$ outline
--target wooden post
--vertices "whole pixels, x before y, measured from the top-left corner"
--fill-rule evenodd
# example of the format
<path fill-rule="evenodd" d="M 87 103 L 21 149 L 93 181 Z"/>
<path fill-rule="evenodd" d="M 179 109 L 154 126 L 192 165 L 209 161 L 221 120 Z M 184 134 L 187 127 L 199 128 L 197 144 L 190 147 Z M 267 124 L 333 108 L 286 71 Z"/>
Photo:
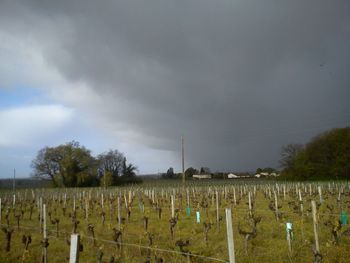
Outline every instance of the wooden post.
<path fill-rule="evenodd" d="M 318 254 L 319 253 L 320 253 L 319 243 L 318 236 L 318 232 L 317 227 L 318 229 L 318 223 L 316 215 L 317 212 L 316 205 L 315 201 L 311 201 L 312 209 L 313 222 L 314 228 L 315 244 L 315 248 Z"/>
<path fill-rule="evenodd" d="M 313 195 L 312 194 L 312 187 L 310 183 L 309 185 L 309 196 Z"/>
<path fill-rule="evenodd" d="M 44 242 L 47 238 L 47 234 L 46 223 L 46 204 L 43 204 L 43 234 Z M 47 251 L 47 246 L 44 246 L 43 249 L 43 263 L 47 263 L 48 262 Z"/>
<path fill-rule="evenodd" d="M 15 185 L 16 177 L 16 170 L 14 167 L 14 171 L 13 184 L 13 194 L 15 194 L 16 190 L 16 183 Z"/>
<path fill-rule="evenodd" d="M 251 194 L 252 193 L 248 192 L 248 199 L 249 211 L 250 217 L 252 214 L 252 209 L 251 198 Z"/>
<path fill-rule="evenodd" d="M 231 209 L 227 208 L 225 210 L 226 216 L 226 220 L 227 238 L 229 254 L 229 263 L 235 263 L 235 259 L 234 242 L 233 235 L 232 222 Z"/>
<path fill-rule="evenodd" d="M 278 212 L 279 214 L 278 209 L 278 201 L 277 196 L 275 190 L 274 192 L 275 206 L 275 210 L 276 218 L 277 222 L 279 219 L 279 217 Z"/>
<path fill-rule="evenodd" d="M 2 200 L 0 197 L 0 223 L 1 225 L 2 213 Z"/>
<path fill-rule="evenodd" d="M 70 256 L 69 263 L 78 263 L 79 261 L 79 246 L 80 238 L 79 234 L 73 234 L 71 235 L 70 250 Z"/>
<path fill-rule="evenodd" d="M 186 192 L 187 202 L 187 207 L 190 207 L 190 201 L 189 192 L 187 188 Z"/>
<path fill-rule="evenodd" d="M 303 203 L 302 198 L 301 191 L 299 188 L 299 200 L 300 204 L 301 220 L 301 234 L 303 242 L 304 242 L 304 234 L 303 219 Z"/>
<path fill-rule="evenodd" d="M 291 236 L 291 231 L 292 231 L 291 227 L 291 223 L 287 223 L 286 225 L 287 237 L 288 247 L 290 255 L 292 252 Z"/>
<path fill-rule="evenodd" d="M 39 221 L 40 233 L 42 233 L 42 228 L 43 214 L 43 210 L 42 197 L 40 197 L 39 202 Z"/>
<path fill-rule="evenodd" d="M 46 204 L 43 204 L 43 235 L 44 239 L 47 238 L 46 223 Z"/>
<path fill-rule="evenodd" d="M 216 192 L 216 215 L 217 225 L 219 228 L 219 195 L 217 190 Z"/>
<path fill-rule="evenodd" d="M 120 231 L 121 229 L 121 203 L 120 196 L 118 196 L 117 201 L 117 205 L 118 205 L 117 209 L 118 217 L 118 226 Z"/>
<path fill-rule="evenodd" d="M 184 186 L 185 184 L 185 175 L 184 160 L 184 139 L 182 135 L 181 139 L 182 143 L 182 182 Z"/>
<path fill-rule="evenodd" d="M 174 197 L 175 196 L 171 195 L 171 217 L 174 218 L 175 216 L 175 212 L 174 201 Z"/>
<path fill-rule="evenodd" d="M 321 204 L 323 202 L 322 195 L 322 191 L 320 186 L 318 186 L 318 190 L 320 202 Z"/>
<path fill-rule="evenodd" d="M 236 196 L 235 187 L 233 187 L 233 193 L 234 201 L 234 205 L 238 204 L 236 202 Z"/>
<path fill-rule="evenodd" d="M 88 220 L 89 212 L 89 202 L 88 198 L 85 198 L 85 212 L 86 212 L 85 216 L 86 220 Z"/>
<path fill-rule="evenodd" d="M 302 197 L 300 189 L 299 190 L 299 196 L 300 208 L 301 214 L 303 217 L 303 208 Z"/>

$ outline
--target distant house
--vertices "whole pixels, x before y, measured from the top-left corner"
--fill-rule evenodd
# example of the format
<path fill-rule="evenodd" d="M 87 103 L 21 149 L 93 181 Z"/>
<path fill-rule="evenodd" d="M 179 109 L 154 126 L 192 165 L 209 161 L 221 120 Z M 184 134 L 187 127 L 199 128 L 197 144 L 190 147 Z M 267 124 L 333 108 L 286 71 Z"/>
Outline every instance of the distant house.
<path fill-rule="evenodd" d="M 227 177 L 230 179 L 240 178 L 241 177 L 237 175 L 232 173 L 229 173 Z"/>
<path fill-rule="evenodd" d="M 258 173 L 254 175 L 256 178 L 260 178 L 273 177 L 278 177 L 279 175 L 278 173 L 274 172 L 270 173 L 266 172 L 260 172 L 262 173 Z"/>
<path fill-rule="evenodd" d="M 194 174 L 193 177 L 195 179 L 211 179 L 212 177 L 212 175 L 210 174 L 198 174 L 200 175 Z"/>

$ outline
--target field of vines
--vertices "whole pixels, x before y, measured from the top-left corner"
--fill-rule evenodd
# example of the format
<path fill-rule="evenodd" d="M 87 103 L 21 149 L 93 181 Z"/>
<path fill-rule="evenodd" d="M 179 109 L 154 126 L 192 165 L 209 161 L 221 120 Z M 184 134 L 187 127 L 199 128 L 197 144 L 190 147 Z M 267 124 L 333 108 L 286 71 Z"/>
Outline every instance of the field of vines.
<path fill-rule="evenodd" d="M 347 214 L 350 208 L 350 182 L 290 182 L 225 180 L 220 182 L 213 181 L 189 182 L 184 185 L 171 183 L 152 183 L 125 187 L 60 189 L 56 188 L 32 189 L 0 192 L 1 204 L 0 262 L 69 262 L 71 237 L 73 233 L 79 234 L 80 239 L 79 252 L 79 262 L 202 262 L 229 262 L 226 209 L 231 209 L 235 262 L 350 262 L 350 228 L 347 221 Z"/>

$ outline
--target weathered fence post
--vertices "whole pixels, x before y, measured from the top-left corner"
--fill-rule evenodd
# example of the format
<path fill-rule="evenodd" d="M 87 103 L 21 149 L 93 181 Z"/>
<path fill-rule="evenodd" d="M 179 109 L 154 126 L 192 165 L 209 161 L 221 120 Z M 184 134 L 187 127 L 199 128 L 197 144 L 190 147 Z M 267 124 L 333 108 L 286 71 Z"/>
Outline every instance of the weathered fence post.
<path fill-rule="evenodd" d="M 322 204 L 323 201 L 322 194 L 321 186 L 318 186 L 318 190 L 320 202 Z"/>
<path fill-rule="evenodd" d="M 301 214 L 303 217 L 303 202 L 302 204 L 303 200 L 302 202 L 302 197 L 300 189 L 299 189 L 298 193 L 299 195 L 300 209 Z"/>
<path fill-rule="evenodd" d="M 288 222 L 286 224 L 287 237 L 288 247 L 290 255 L 292 254 L 292 246 L 291 242 L 292 236 L 292 224 Z"/>
<path fill-rule="evenodd" d="M 88 220 L 89 212 L 89 202 L 88 198 L 85 198 L 85 216 L 86 220 Z"/>
<path fill-rule="evenodd" d="M 79 261 L 79 246 L 80 238 L 79 234 L 73 234 L 71 235 L 70 250 L 70 256 L 69 263 L 78 263 Z"/>
<path fill-rule="evenodd" d="M 175 209 L 174 204 L 175 206 L 174 201 L 174 195 L 171 195 L 171 217 L 174 218 L 175 216 Z"/>
<path fill-rule="evenodd" d="M 120 231 L 121 229 L 121 201 L 120 196 L 118 196 L 117 201 L 117 207 L 118 225 Z"/>
<path fill-rule="evenodd" d="M 40 197 L 39 202 L 39 223 L 40 233 L 42 233 L 42 228 L 43 212 L 43 208 L 42 197 Z"/>
<path fill-rule="evenodd" d="M 303 225 L 304 221 L 303 223 L 304 214 L 302 195 L 300 189 L 299 190 L 299 201 L 300 205 L 301 219 L 301 234 L 303 242 L 304 242 L 304 227 Z"/>
<path fill-rule="evenodd" d="M 216 218 L 218 228 L 219 226 L 219 222 L 220 218 L 219 213 L 219 195 L 217 190 L 216 193 Z"/>
<path fill-rule="evenodd" d="M 46 204 L 43 204 L 43 237 L 46 238 L 47 238 L 46 222 Z"/>
<path fill-rule="evenodd" d="M 233 187 L 233 191 L 234 203 L 235 207 L 237 203 L 236 200 L 236 196 L 235 187 Z"/>
<path fill-rule="evenodd" d="M 227 238 L 229 254 L 229 263 L 235 263 L 235 259 L 234 244 L 233 234 L 232 223 L 231 209 L 227 208 L 225 210 L 226 216 L 226 220 Z"/>
<path fill-rule="evenodd" d="M 318 224 L 316 214 L 317 212 L 316 205 L 315 201 L 311 201 L 312 209 L 312 213 L 314 229 L 315 242 L 315 246 L 316 252 L 320 254 L 319 242 L 318 237 L 318 232 L 317 227 L 318 229 Z"/>
<path fill-rule="evenodd" d="M 251 194 L 249 190 L 248 195 L 248 199 L 249 213 L 250 217 L 252 214 L 252 207 L 251 198 Z"/>
<path fill-rule="evenodd" d="M 274 193 L 275 205 L 275 211 L 276 219 L 278 222 L 279 218 L 278 203 L 277 194 L 276 196 L 276 192 L 274 189 Z"/>
<path fill-rule="evenodd" d="M 43 258 L 42 262 L 45 263 L 49 262 L 48 261 L 47 252 L 47 244 L 48 244 L 47 240 L 47 236 L 46 221 L 46 204 L 43 204 Z"/>

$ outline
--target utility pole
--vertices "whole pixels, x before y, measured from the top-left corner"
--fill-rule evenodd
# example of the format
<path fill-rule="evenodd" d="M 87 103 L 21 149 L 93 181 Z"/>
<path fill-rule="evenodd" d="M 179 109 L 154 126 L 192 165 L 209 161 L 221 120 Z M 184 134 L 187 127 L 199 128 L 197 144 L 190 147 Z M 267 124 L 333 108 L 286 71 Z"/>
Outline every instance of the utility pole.
<path fill-rule="evenodd" d="M 184 138 L 185 137 L 181 136 L 182 148 L 182 181 L 184 185 L 185 183 L 185 176 L 184 161 Z"/>
<path fill-rule="evenodd" d="M 103 174 L 104 184 L 104 189 L 106 189 L 106 170 L 104 170 L 104 176 Z"/>
<path fill-rule="evenodd" d="M 16 173 L 16 169 L 14 168 L 13 182 L 13 194 L 15 194 L 15 185 Z"/>

